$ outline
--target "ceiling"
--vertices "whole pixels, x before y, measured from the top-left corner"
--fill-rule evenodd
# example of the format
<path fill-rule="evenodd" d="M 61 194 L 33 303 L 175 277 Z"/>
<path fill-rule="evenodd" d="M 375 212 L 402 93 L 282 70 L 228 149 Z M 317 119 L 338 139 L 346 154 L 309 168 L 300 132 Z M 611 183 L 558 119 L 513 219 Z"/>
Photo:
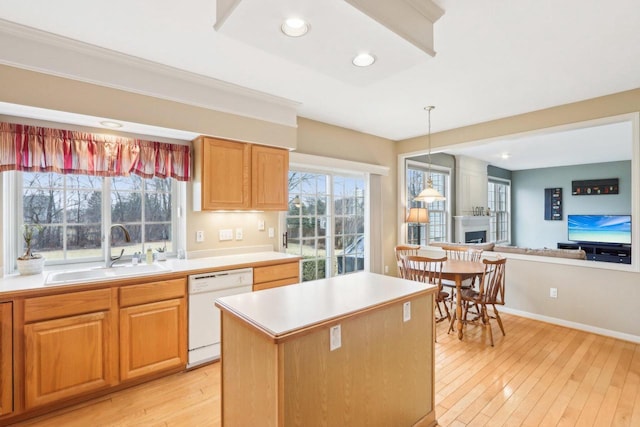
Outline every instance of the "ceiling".
<path fill-rule="evenodd" d="M 2 0 L 1 19 L 44 31 L 278 97 L 297 103 L 297 115 L 394 140 L 424 135 L 428 126 L 423 106 L 436 105 L 431 117 L 433 133 L 640 87 L 640 9 L 636 0 L 517 0 L 433 0 L 446 12 L 434 25 L 434 58 L 342 0 L 242 0 L 217 32 L 213 27 L 216 20 L 216 2 L 211 0 L 144 0 L 133 2 L 125 0 L 59 0 Z M 281 34 L 279 21 L 292 14 L 306 17 L 312 28 L 305 37 L 293 39 Z M 351 55 L 368 50 L 378 59 L 371 68 L 357 68 L 350 64 Z"/>

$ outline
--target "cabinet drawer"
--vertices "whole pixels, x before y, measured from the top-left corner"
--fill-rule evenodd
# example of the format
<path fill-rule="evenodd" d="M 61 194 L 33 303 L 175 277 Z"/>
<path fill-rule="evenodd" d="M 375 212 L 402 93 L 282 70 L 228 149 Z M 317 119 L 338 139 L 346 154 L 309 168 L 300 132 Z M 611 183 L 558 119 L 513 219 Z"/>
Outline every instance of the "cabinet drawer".
<path fill-rule="evenodd" d="M 141 284 L 137 285 L 125 286 L 120 289 L 120 307 L 124 307 L 171 299 L 184 297 L 186 293 L 186 279 L 172 279 L 174 280 L 159 281 Z"/>
<path fill-rule="evenodd" d="M 105 289 L 75 292 L 64 294 L 25 299 L 25 323 L 37 321 L 93 312 L 109 310 L 111 305 L 111 290 L 107 288 Z"/>
<path fill-rule="evenodd" d="M 297 277 L 283 279 L 275 281 L 268 282 L 264 282 L 259 284 L 254 284 L 252 290 L 257 291 L 266 289 L 298 283 L 299 281 L 298 277 Z"/>
<path fill-rule="evenodd" d="M 297 283 L 299 276 L 299 263 L 297 261 L 292 263 L 280 264 L 261 267 L 255 267 L 253 272 L 254 284 L 258 284 L 266 282 L 271 282 L 286 279 L 295 278 Z"/>

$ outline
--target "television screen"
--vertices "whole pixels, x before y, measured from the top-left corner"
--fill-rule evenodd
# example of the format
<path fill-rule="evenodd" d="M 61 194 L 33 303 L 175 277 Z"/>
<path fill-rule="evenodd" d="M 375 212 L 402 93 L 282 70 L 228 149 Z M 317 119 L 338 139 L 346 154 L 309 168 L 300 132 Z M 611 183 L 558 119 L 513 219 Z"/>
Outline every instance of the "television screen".
<path fill-rule="evenodd" d="M 568 215 L 568 239 L 571 241 L 582 242 L 605 243 L 631 244 L 631 215 Z"/>

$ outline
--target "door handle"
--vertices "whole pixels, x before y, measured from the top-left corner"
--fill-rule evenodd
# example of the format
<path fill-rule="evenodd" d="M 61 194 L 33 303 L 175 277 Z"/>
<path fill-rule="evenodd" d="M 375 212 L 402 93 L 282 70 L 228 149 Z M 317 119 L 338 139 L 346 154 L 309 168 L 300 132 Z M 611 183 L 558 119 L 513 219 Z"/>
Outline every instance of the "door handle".
<path fill-rule="evenodd" d="M 288 232 L 284 232 L 282 236 L 282 244 L 284 248 L 288 248 Z"/>

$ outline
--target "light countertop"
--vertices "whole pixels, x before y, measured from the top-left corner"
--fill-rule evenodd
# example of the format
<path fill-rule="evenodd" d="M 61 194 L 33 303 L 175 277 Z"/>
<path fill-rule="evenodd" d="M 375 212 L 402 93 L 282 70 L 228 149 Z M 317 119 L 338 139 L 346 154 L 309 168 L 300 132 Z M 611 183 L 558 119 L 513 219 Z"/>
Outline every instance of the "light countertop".
<path fill-rule="evenodd" d="M 120 276 L 116 279 L 142 278 L 150 275 L 156 276 L 166 274 L 200 272 L 247 267 L 253 264 L 264 262 L 281 261 L 300 257 L 273 251 L 260 252 L 190 259 L 172 259 L 153 263 L 165 268 L 161 271 L 156 271 L 152 273 L 128 276 Z M 114 280 L 114 277 L 94 278 L 87 280 L 80 280 L 54 284 L 46 284 L 46 279 L 49 273 L 64 271 L 89 270 L 93 268 L 101 268 L 98 264 L 83 266 L 69 266 L 52 269 L 45 269 L 44 273 L 33 275 L 24 275 L 14 274 L 0 278 L 0 295 L 8 293 L 29 290 L 47 289 L 74 284 L 105 282 Z M 137 267 L 133 266 L 129 268 L 133 271 Z M 142 262 L 141 266 L 146 265 Z"/>
<path fill-rule="evenodd" d="M 217 300 L 218 307 L 244 319 L 276 339 L 295 331 L 386 303 L 424 293 L 434 292 L 438 287 L 413 281 L 366 272 L 363 272 L 303 283 L 297 285 L 268 289 L 263 291 L 224 297 Z"/>

